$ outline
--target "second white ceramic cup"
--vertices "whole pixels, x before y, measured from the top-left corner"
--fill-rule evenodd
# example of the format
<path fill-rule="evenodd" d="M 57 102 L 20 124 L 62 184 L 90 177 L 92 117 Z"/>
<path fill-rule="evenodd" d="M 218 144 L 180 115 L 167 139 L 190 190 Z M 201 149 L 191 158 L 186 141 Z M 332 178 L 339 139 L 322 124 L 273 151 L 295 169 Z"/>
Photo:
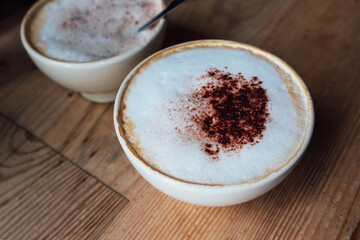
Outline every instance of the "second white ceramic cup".
<path fill-rule="evenodd" d="M 114 101 L 117 91 L 123 80 L 133 67 L 145 58 L 160 49 L 164 38 L 165 23 L 163 19 L 159 21 L 157 29 L 150 41 L 146 44 L 117 56 L 102 60 L 82 63 L 60 61 L 46 56 L 38 52 L 32 45 L 29 39 L 29 27 L 32 19 L 38 10 L 46 4 L 49 0 L 41 0 L 34 4 L 23 19 L 20 32 L 22 44 L 32 60 L 39 69 L 52 80 L 64 87 L 74 91 L 80 92 L 83 97 L 95 102 L 109 102 Z"/>

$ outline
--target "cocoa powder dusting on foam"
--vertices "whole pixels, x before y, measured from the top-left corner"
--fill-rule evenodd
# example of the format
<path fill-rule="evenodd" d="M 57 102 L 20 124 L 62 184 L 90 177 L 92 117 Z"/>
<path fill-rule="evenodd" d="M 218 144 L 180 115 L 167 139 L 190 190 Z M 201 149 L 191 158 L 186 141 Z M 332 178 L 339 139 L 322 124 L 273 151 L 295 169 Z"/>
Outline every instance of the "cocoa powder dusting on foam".
<path fill-rule="evenodd" d="M 204 73 L 198 80 L 209 79 L 202 87 L 191 94 L 185 105 L 190 117 L 188 119 L 184 119 L 186 123 L 187 138 L 195 138 L 202 142 L 205 153 L 215 160 L 218 160 L 218 155 L 220 151 L 227 152 L 242 148 L 246 144 L 256 144 L 262 137 L 269 114 L 267 106 L 268 102 L 267 93 L 258 77 L 253 77 L 247 81 L 241 73 L 234 74 L 213 68 Z"/>
<path fill-rule="evenodd" d="M 41 41 L 34 40 L 35 47 L 41 50 L 45 54 L 54 58 L 66 60 L 84 62 L 103 59 L 115 56 L 149 41 L 156 28 L 156 24 L 141 34 L 137 34 L 138 26 L 145 23 L 156 15 L 160 9 L 160 1 L 144 0 L 101 0 L 95 1 L 80 0 L 76 1 L 68 0 L 49 2 L 44 9 L 39 12 L 39 18 L 37 22 L 44 18 L 40 31 L 35 33 L 39 37 Z M 46 49 L 42 50 L 41 44 L 46 44 Z M 52 21 L 48 20 L 46 16 L 51 16 Z"/>

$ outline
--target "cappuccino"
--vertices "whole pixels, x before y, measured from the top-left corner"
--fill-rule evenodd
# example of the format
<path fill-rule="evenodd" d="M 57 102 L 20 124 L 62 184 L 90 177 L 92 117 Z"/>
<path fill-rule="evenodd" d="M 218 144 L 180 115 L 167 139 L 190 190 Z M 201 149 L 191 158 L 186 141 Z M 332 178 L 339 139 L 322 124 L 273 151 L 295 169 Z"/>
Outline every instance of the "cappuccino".
<path fill-rule="evenodd" d="M 128 146 L 136 156 L 146 164 L 159 172 L 176 179 L 197 184 L 228 185 L 258 181 L 286 166 L 298 153 L 302 146 L 309 129 L 311 100 L 307 90 L 298 76 L 290 68 L 259 50 L 255 51 L 253 47 L 233 42 L 221 41 L 200 41 L 172 47 L 153 56 L 143 62 L 132 74 L 128 80 L 121 101 L 118 118 L 121 132 L 127 141 Z"/>
<path fill-rule="evenodd" d="M 138 47 L 143 46 L 150 41 L 159 26 L 159 24 L 149 29 L 137 33 L 137 29 L 161 11 L 163 5 L 161 0 L 75 0 L 52 0 L 46 2 L 42 8 L 36 13 L 30 25 L 29 38 L 34 48 L 42 54 L 55 59 L 74 62 L 83 62 L 94 61 L 109 58 L 132 50 Z"/>

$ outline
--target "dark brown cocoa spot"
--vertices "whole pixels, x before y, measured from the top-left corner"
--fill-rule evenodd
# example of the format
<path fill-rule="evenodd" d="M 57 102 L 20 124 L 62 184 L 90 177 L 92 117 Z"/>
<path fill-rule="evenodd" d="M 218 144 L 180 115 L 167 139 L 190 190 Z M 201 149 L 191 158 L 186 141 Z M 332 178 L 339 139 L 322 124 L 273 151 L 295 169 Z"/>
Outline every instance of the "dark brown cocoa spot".
<path fill-rule="evenodd" d="M 197 113 L 191 115 L 191 120 L 198 125 L 201 132 L 199 135 L 206 138 L 204 150 L 208 155 L 218 155 L 220 147 L 224 151 L 230 151 L 241 148 L 244 144 L 257 144 L 263 135 L 263 131 L 266 129 L 265 124 L 269 115 L 267 107 L 268 101 L 266 90 L 262 88 L 262 82 L 258 77 L 254 77 L 247 81 L 241 73 L 233 74 L 213 68 L 200 78 L 210 78 L 210 81 L 192 94 L 188 100 L 196 105 L 198 98 L 207 107 L 199 106 L 191 109 Z"/>

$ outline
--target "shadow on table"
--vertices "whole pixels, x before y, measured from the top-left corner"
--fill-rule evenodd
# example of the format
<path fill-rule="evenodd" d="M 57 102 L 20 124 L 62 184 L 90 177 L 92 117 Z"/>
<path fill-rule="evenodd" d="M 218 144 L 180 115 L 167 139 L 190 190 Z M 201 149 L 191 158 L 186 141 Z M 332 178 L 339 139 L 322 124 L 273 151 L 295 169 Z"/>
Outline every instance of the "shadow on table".
<path fill-rule="evenodd" d="M 30 8 L 32 4 L 36 2 L 35 0 L 13 0 L 11 1 L 0 1 L 0 33 L 5 32 L 7 28 L 11 28 L 14 24 L 19 24 L 21 19 L 25 15 L 26 11 Z"/>
<path fill-rule="evenodd" d="M 164 48 L 177 44 L 189 41 L 204 39 L 208 39 L 209 37 L 195 31 L 188 26 L 184 25 L 180 25 L 172 22 L 167 22 L 166 30 L 166 34 L 163 46 Z"/>

